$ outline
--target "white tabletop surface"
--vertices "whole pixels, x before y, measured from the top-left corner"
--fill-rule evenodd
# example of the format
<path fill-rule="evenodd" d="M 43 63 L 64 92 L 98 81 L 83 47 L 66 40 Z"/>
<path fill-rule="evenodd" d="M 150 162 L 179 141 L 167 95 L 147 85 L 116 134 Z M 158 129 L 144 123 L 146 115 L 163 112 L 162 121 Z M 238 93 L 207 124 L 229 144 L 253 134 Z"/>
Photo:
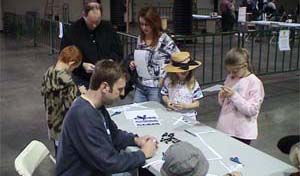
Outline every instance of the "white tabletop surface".
<path fill-rule="evenodd" d="M 210 20 L 211 19 L 221 19 L 222 17 L 218 15 L 219 16 L 213 16 L 205 15 L 201 15 L 193 14 L 192 17 L 196 19 Z"/>
<path fill-rule="evenodd" d="M 300 28 L 300 23 L 288 23 L 284 22 L 270 21 L 250 21 L 252 22 L 248 22 L 250 23 L 258 25 L 268 25 L 268 26 L 272 24 L 278 24 L 279 26 L 286 27 L 296 28 Z"/>
<path fill-rule="evenodd" d="M 160 104 L 156 102 L 148 102 L 140 106 L 130 106 L 130 108 L 125 105 L 126 108 L 120 107 L 113 107 L 113 109 L 123 110 L 127 111 L 153 109 L 159 117 L 161 125 L 159 126 L 135 127 L 133 121 L 125 118 L 124 112 L 118 115 L 113 116 L 112 118 L 116 123 L 120 129 L 135 133 L 141 136 L 146 135 L 150 135 L 155 136 L 159 141 L 163 132 L 172 132 L 175 134 L 175 138 L 189 142 L 200 149 L 209 160 L 210 165 L 208 175 L 213 176 L 221 176 L 236 168 L 242 172 L 243 176 L 253 176 L 257 175 L 262 176 L 283 176 L 289 173 L 296 171 L 295 168 L 275 158 L 252 147 L 244 144 L 218 131 L 203 124 L 190 125 L 185 123 L 182 121 L 177 121 L 181 116 L 179 113 L 168 111 Z M 166 144 L 160 141 L 159 147 L 154 157 L 146 161 L 146 163 L 162 159 L 162 154 L 172 143 Z M 159 162 L 147 168 L 155 175 L 160 175 L 159 171 L 163 163 Z M 244 166 L 240 167 L 235 163 L 229 160 L 230 157 L 235 157 L 237 155 Z M 194 133 L 202 131 L 212 130 L 213 132 L 200 134 L 196 137 L 184 131 L 186 129 Z M 138 149 L 130 146 L 129 150 L 133 151 Z M 222 159 L 215 159 L 219 157 Z M 212 150 L 209 149 L 210 146 Z"/>

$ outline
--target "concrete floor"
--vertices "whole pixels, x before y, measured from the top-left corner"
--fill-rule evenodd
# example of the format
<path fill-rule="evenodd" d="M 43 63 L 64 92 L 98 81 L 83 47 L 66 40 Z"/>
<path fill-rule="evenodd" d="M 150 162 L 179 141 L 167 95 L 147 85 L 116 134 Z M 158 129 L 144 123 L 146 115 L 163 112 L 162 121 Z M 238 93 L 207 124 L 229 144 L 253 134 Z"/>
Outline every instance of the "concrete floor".
<path fill-rule="evenodd" d="M 49 48 L 39 47 L 33 48 L 29 42 L 18 40 L 5 36 L 0 33 L 0 118 L 0 135 L 1 143 L 0 148 L 1 152 L 0 169 L 0 174 L 5 176 L 16 175 L 14 168 L 14 159 L 19 153 L 31 140 L 36 139 L 41 141 L 53 152 L 53 145 L 48 139 L 47 135 L 46 124 L 43 102 L 40 91 L 42 75 L 51 64 L 55 62 L 55 56 L 49 55 Z M 280 153 L 276 146 L 277 141 L 282 137 L 291 134 L 300 134 L 300 114 L 299 71 L 290 73 L 270 75 L 262 77 L 264 83 L 266 95 L 259 118 L 259 136 L 257 141 L 253 142 L 252 146 L 277 158 L 285 162 L 289 163 L 287 156 Z M 200 121 L 214 127 L 216 123 L 219 110 L 217 103 L 216 94 L 210 94 L 201 100 L 201 104 L 199 109 Z M 118 104 L 125 104 L 132 101 L 132 93 L 127 98 Z"/>

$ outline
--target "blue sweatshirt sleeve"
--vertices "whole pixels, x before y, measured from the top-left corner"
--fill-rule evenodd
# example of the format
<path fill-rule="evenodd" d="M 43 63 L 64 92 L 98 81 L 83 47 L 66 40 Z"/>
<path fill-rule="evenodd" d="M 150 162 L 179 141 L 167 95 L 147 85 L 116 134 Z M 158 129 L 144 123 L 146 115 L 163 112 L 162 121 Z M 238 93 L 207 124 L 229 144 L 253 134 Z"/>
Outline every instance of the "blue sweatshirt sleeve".
<path fill-rule="evenodd" d="M 131 170 L 144 164 L 145 162 L 145 156 L 143 152 L 139 150 L 135 152 L 124 152 L 120 153 L 114 146 L 111 137 L 114 136 L 113 139 L 119 146 L 132 144 L 133 137 L 132 134 L 119 130 L 116 128 L 110 130 L 111 136 L 108 133 L 105 127 L 103 119 L 103 114 L 91 109 L 90 110 L 84 109 L 78 109 L 79 112 L 75 112 L 72 116 L 73 120 L 71 125 L 69 125 L 70 135 L 73 144 L 82 159 L 91 167 L 95 170 L 106 173 L 116 173 Z M 124 137 L 124 139 L 120 138 Z M 124 144 L 120 143 L 124 142 Z"/>

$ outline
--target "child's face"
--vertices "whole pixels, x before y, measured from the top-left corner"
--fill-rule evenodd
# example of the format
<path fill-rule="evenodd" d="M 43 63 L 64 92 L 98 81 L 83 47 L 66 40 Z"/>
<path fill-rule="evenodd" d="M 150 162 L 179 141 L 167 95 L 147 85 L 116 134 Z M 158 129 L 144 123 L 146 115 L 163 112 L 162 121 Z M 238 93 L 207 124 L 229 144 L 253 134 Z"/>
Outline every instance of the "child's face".
<path fill-rule="evenodd" d="M 186 78 L 189 72 L 190 71 L 185 71 L 187 72 L 182 72 L 176 73 L 176 74 L 180 81 L 184 81 Z"/>
<path fill-rule="evenodd" d="M 240 78 L 244 76 L 246 73 L 248 69 L 247 68 L 247 63 L 242 63 L 244 64 L 234 65 L 228 65 L 226 66 L 226 70 L 227 70 L 229 74 L 231 74 L 232 79 L 236 78 Z"/>
<path fill-rule="evenodd" d="M 78 67 L 80 66 L 81 62 L 80 62 L 76 64 L 70 64 L 69 67 L 68 72 L 71 73 Z"/>

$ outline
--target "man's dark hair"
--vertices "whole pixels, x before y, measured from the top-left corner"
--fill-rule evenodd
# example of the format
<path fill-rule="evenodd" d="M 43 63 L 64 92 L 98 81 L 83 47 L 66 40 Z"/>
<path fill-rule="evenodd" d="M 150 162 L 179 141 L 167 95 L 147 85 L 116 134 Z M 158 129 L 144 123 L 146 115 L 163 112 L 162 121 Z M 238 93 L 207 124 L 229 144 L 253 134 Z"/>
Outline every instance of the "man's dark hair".
<path fill-rule="evenodd" d="M 91 90 L 97 90 L 99 87 L 101 83 L 106 82 L 108 83 L 111 88 L 112 88 L 115 82 L 121 78 L 125 78 L 126 82 L 129 78 L 129 76 L 126 69 L 119 63 L 110 59 L 105 59 L 98 61 L 95 65 L 95 69 L 90 79 L 90 84 L 89 86 Z"/>
<path fill-rule="evenodd" d="M 86 15 L 90 12 L 89 11 L 93 9 L 90 5 L 89 7 L 89 3 L 93 3 L 94 2 L 99 4 L 99 8 L 102 15 L 102 11 L 103 9 L 101 4 L 101 0 L 85 0 L 83 6 L 84 15 Z"/>

